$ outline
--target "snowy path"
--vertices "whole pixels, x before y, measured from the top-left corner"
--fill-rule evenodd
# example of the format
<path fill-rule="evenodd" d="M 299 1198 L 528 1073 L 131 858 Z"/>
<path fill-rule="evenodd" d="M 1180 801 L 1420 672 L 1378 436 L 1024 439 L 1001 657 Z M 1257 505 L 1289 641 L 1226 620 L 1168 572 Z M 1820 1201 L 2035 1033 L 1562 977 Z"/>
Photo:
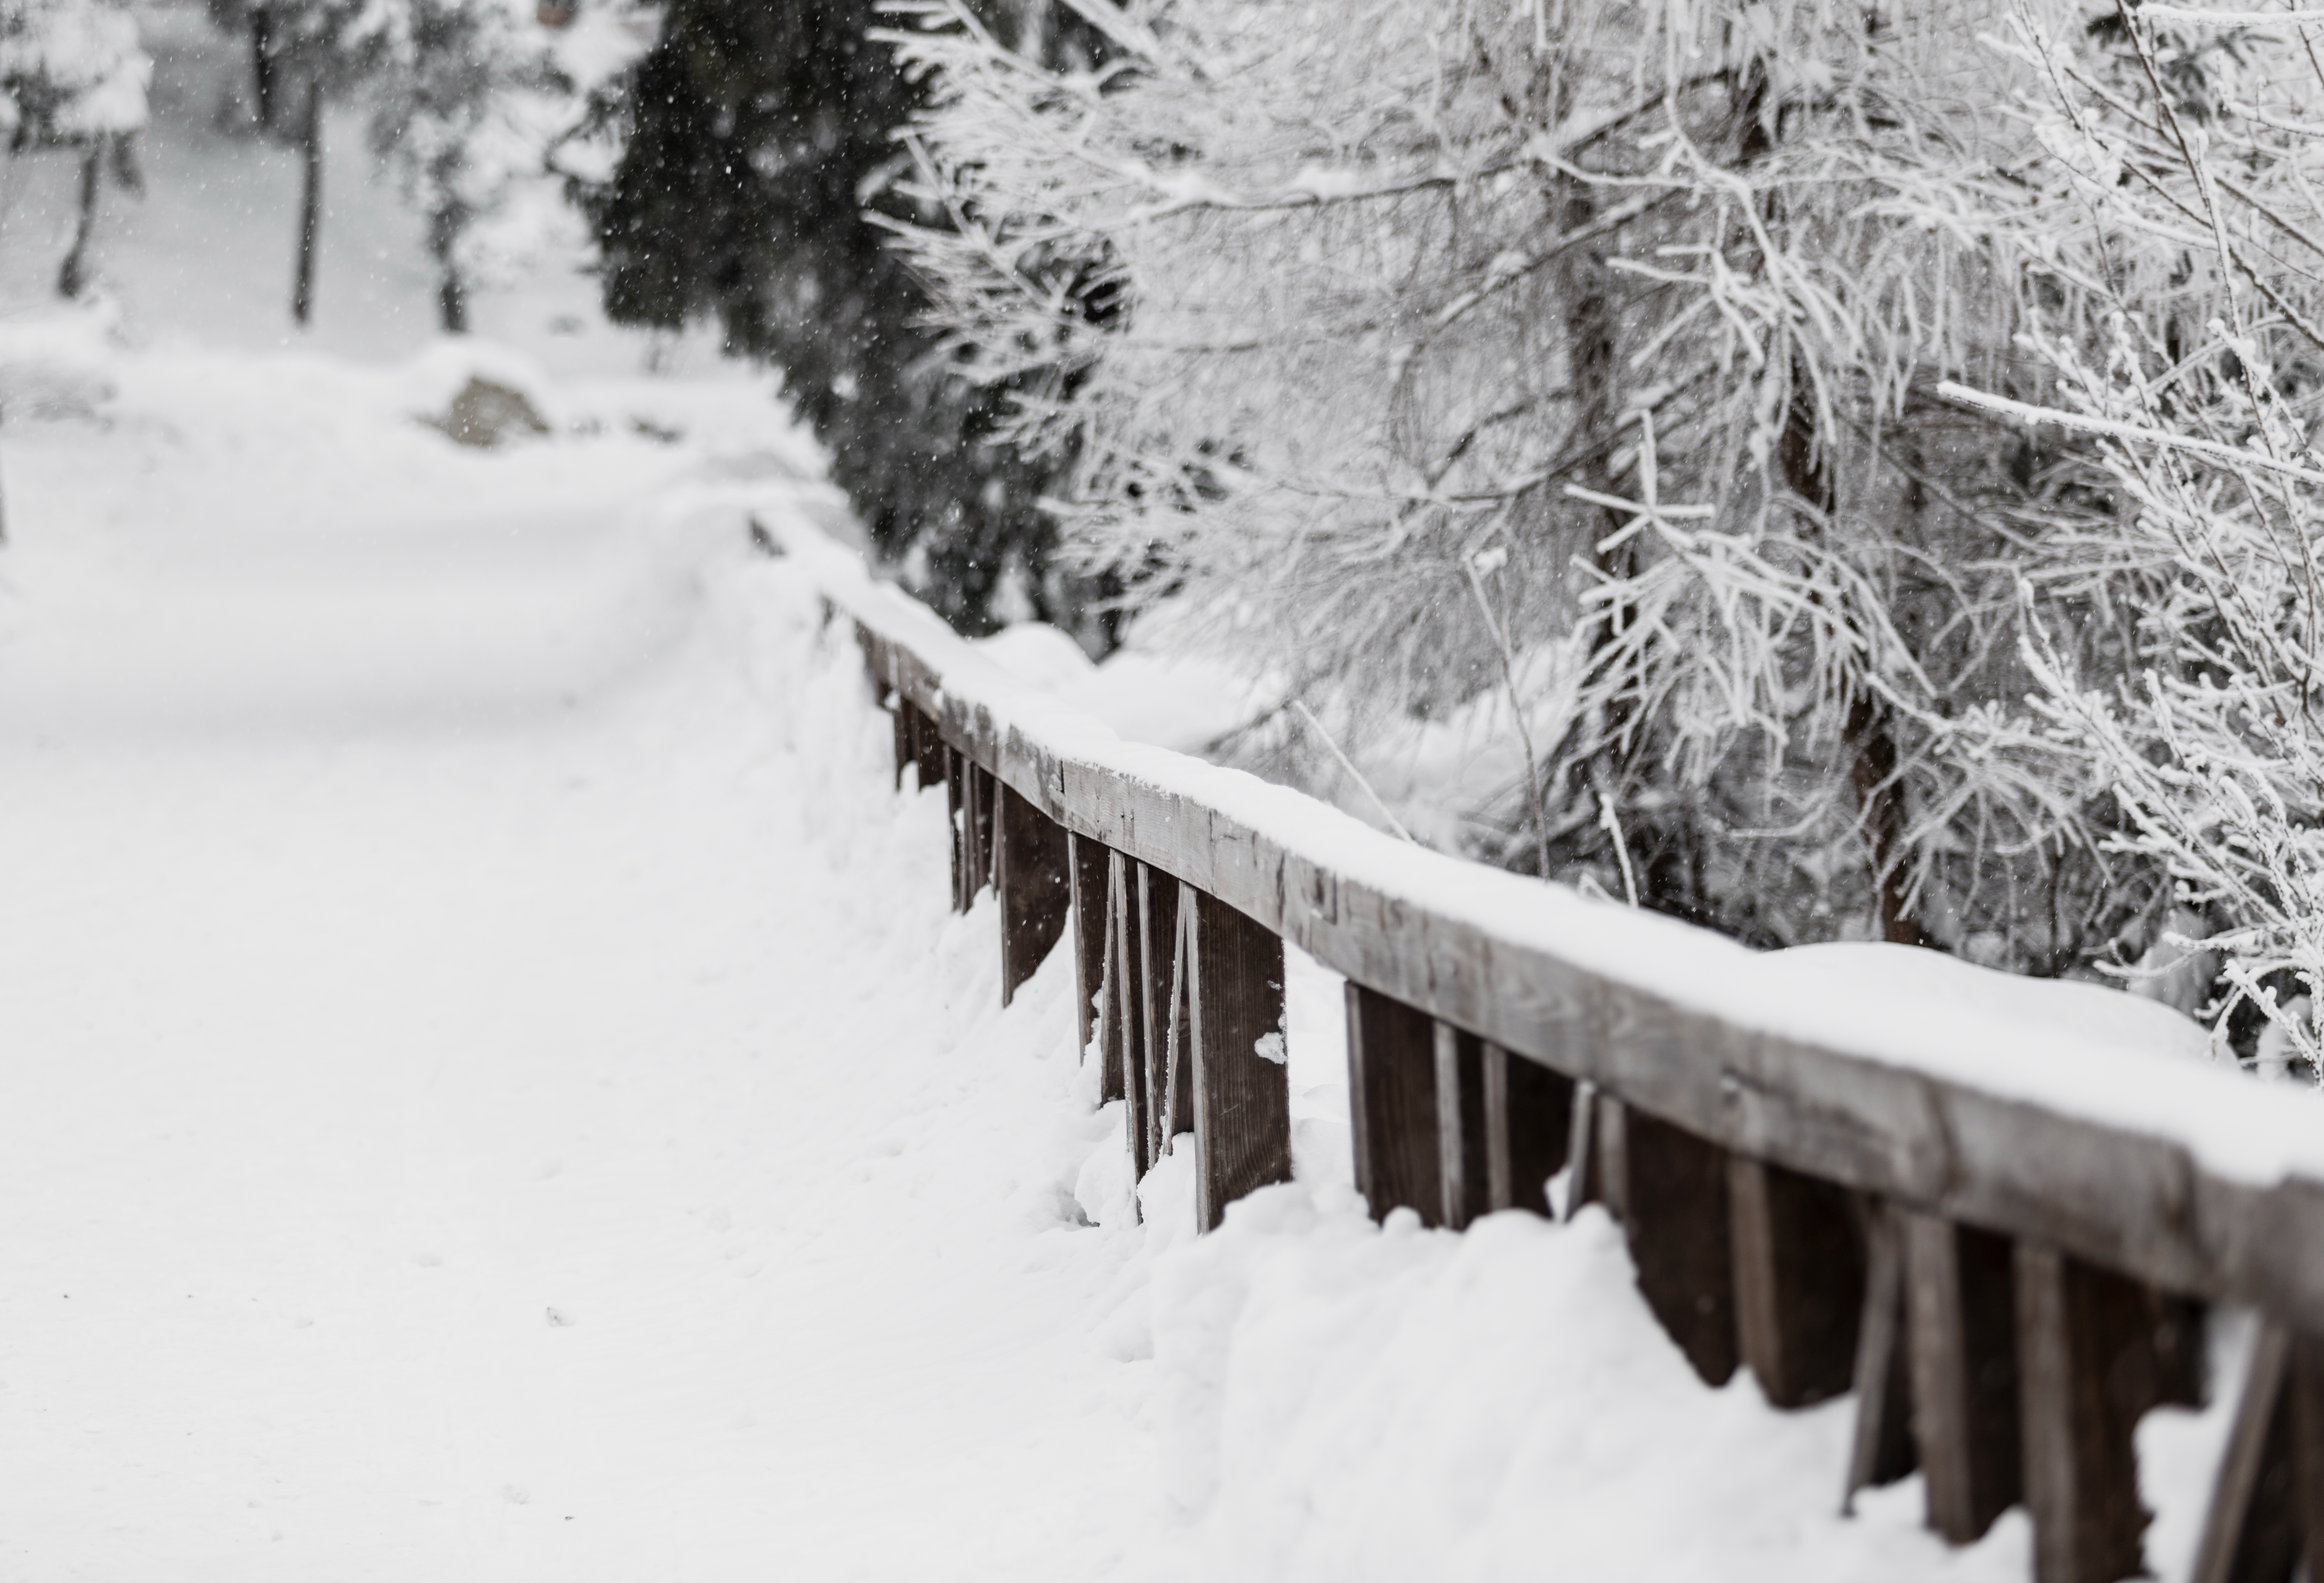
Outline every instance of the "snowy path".
<path fill-rule="evenodd" d="M 885 793 L 884 744 L 838 685 L 797 686 L 813 644 L 807 603 L 731 544 L 622 533 L 610 519 L 377 534 L 319 550 L 212 535 L 171 557 L 152 550 L 26 597 L 0 662 L 0 1575 L 113 1579 L 1097 1578 L 1157 1562 L 1146 1369 L 1107 1356 L 1104 1319 L 1132 1279 L 1125 1239 L 1068 1235 L 1074 1176 L 1101 1128 L 1063 1060 L 1061 960 L 1005 1016 L 995 1010 L 991 915 L 945 916 L 940 819 Z"/>

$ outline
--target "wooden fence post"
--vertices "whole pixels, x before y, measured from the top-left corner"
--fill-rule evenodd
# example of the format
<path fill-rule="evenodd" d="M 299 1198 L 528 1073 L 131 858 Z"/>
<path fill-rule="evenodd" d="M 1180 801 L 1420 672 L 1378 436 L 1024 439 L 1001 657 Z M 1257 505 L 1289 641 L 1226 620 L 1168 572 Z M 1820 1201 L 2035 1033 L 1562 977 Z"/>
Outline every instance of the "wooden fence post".
<path fill-rule="evenodd" d="M 1624 1223 L 1642 1295 L 1702 1379 L 1716 1386 L 1732 1376 L 1738 1363 L 1726 1152 L 1718 1145 L 1637 1109 L 1616 1106 L 1611 1116 L 1601 1116 L 1604 1180 L 1609 1200 Z"/>
<path fill-rule="evenodd" d="M 1065 829 L 1004 782 L 997 782 L 999 805 L 996 819 L 996 887 L 1001 914 L 1001 1002 L 1010 1004 L 1017 989 L 1031 977 L 1064 934 L 1071 900 L 1071 883 Z"/>
<path fill-rule="evenodd" d="M 2144 1573 L 2142 1538 L 2148 1518 L 2139 1501 L 2133 1430 L 2153 1394 L 2152 1310 L 2137 1282 L 2089 1266 L 2042 1245 L 2020 1240 L 2014 1252 L 2024 1482 L 2034 1525 L 2035 1583 L 2113 1583 Z"/>
<path fill-rule="evenodd" d="M 2148 1334 L 2153 1344 L 2153 1394 L 2142 1408 L 2167 1404 L 2200 1409 L 2209 1401 L 2208 1310 L 2200 1301 L 2140 1287 L 2148 1308 Z"/>
<path fill-rule="evenodd" d="M 1925 1485 L 1928 1524 L 1955 1545 L 1979 1538 L 2021 1493 L 2021 1466 L 2013 1257 L 2009 1240 L 1917 1212 L 1899 1211 L 1904 1234 L 1905 1299 L 1914 1440 Z"/>
<path fill-rule="evenodd" d="M 1867 1205 L 1864 1297 L 1852 1375 L 1857 1413 L 1842 1511 L 1851 1510 L 1854 1495 L 1863 1488 L 1894 1483 L 1909 1475 L 1918 1464 L 1911 1426 L 1911 1389 L 1905 1333 L 1903 1233 L 1894 1211 L 1883 1202 Z"/>
<path fill-rule="evenodd" d="M 1567 1164 L 1573 1119 L 1575 1083 L 1563 1075 L 1486 1041 L 1480 1049 L 1487 1180 L 1484 1208 L 1489 1212 L 1517 1207 L 1546 1216 L 1550 1213 L 1545 1183 Z"/>
<path fill-rule="evenodd" d="M 2302 1522 L 2292 1379 L 2292 1338 L 2284 1327 L 2264 1319 L 2260 1326 L 2190 1574 L 2190 1583 L 2290 1583 L 2302 1557 Z"/>
<path fill-rule="evenodd" d="M 1187 1014 L 1191 995 L 1187 952 L 1182 931 L 1180 884 L 1140 861 L 1132 865 L 1136 884 L 1133 983 L 1136 987 L 1137 1027 L 1142 1056 L 1139 1066 L 1147 1083 L 1147 1106 L 1151 1131 L 1150 1157 L 1158 1160 L 1175 1137 L 1194 1130 L 1191 1044 Z"/>
<path fill-rule="evenodd" d="M 944 754 L 954 912 L 967 912 L 972 893 L 968 884 L 966 799 L 968 762 L 965 755 L 946 743 Z"/>
<path fill-rule="evenodd" d="M 1729 1192 L 1738 1352 L 1771 1403 L 1783 1408 L 1802 1407 L 1844 1393 L 1851 1384 L 1864 1301 L 1865 1245 L 1857 1207 L 1845 1189 L 1739 1155 L 1729 1156 Z"/>
<path fill-rule="evenodd" d="M 1434 1067 L 1439 1154 L 1440 1223 L 1454 1230 L 1464 1229 L 1471 1220 L 1489 1211 L 1489 1166 L 1486 1155 L 1488 1120 L 1482 1041 L 1438 1020 L 1433 1026 Z"/>
<path fill-rule="evenodd" d="M 912 707 L 915 747 L 914 761 L 918 766 L 919 787 L 925 791 L 941 784 L 946 775 L 946 762 L 949 750 L 936 719 L 916 707 Z"/>
<path fill-rule="evenodd" d="M 993 774 L 971 760 L 968 764 L 971 825 L 969 892 L 971 898 L 981 889 L 994 884 L 996 848 L 996 805 L 999 782 Z"/>
<path fill-rule="evenodd" d="M 2286 1388 L 2291 1399 L 2292 1504 L 2302 1537 L 2302 1553 L 2309 1579 L 2324 1578 L 2324 1338 L 2295 1329 L 2291 1336 L 2290 1362 Z"/>
<path fill-rule="evenodd" d="M 1351 1071 L 1351 1105 L 1356 1183 L 1376 1220 L 1399 1207 L 1414 1208 L 1427 1225 L 1440 1224 L 1443 1208 L 1433 1018 L 1351 980 L 1347 986 L 1347 1030 Z"/>
<path fill-rule="evenodd" d="M 981 800 L 984 793 L 983 772 L 965 754 L 962 757 L 962 807 L 961 844 L 964 866 L 963 883 L 963 912 L 969 911 L 982 884 L 982 866 Z"/>
<path fill-rule="evenodd" d="M 1569 1150 L 1572 1172 L 1565 1212 L 1568 1220 L 1589 1204 L 1600 1204 L 1618 1223 L 1626 1217 L 1628 1110 L 1618 1099 L 1589 1083 L 1578 1085 Z"/>
<path fill-rule="evenodd" d="M 1606 1100 L 1593 1081 L 1579 1080 L 1576 1084 L 1567 1156 L 1569 1175 L 1563 1217 L 1570 1222 L 1587 1205 L 1605 1202 L 1602 1129 L 1600 1125 Z M 1611 1205 L 1607 1213 L 1615 1214 Z"/>
<path fill-rule="evenodd" d="M 900 792 L 902 775 L 907 765 L 914 761 L 916 750 L 912 725 L 913 707 L 899 694 L 894 694 L 891 713 L 894 758 L 893 788 Z"/>
<path fill-rule="evenodd" d="M 1120 852 L 1109 851 L 1106 893 L 1106 967 L 1107 1004 L 1111 1026 L 1104 1053 L 1125 1104 L 1125 1123 L 1134 1180 L 1141 1180 L 1153 1164 L 1148 1088 L 1143 1078 L 1140 1041 L 1138 1034 L 1139 995 L 1136 988 L 1130 901 L 1129 860 Z"/>
<path fill-rule="evenodd" d="M 1291 1180 L 1287 1065 L 1284 1030 L 1285 952 L 1279 938 L 1232 907 L 1189 886 L 1181 886 L 1179 903 L 1185 930 L 1198 1189 L 1198 1227 L 1206 1231 L 1221 1224 L 1227 1204 L 1262 1185 Z"/>
<path fill-rule="evenodd" d="M 1086 1060 L 1098 1022 L 1097 999 L 1104 985 L 1106 953 L 1106 911 L 1108 849 L 1100 842 L 1068 832 L 1066 836 L 1074 942 L 1076 1050 Z M 1101 1050 L 1101 1104 L 1120 1097 L 1118 1068 L 1104 1060 Z"/>

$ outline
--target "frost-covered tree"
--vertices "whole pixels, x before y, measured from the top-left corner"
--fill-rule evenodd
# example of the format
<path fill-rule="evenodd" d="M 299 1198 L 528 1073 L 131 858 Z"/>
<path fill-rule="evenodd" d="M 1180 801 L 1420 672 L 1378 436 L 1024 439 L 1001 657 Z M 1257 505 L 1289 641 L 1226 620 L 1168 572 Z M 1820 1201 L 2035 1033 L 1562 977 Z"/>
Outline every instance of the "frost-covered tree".
<path fill-rule="evenodd" d="M 2024 108 L 2048 157 L 2030 171 L 2038 201 L 2019 208 L 2043 309 L 2024 344 L 2055 380 L 2046 401 L 2007 406 L 1989 386 L 1970 399 L 2024 419 L 2045 458 L 2044 508 L 2023 568 L 2029 595 L 2052 613 L 2027 633 L 2027 650 L 2049 695 L 2050 737 L 2015 751 L 2057 753 L 2109 788 L 2124 820 L 2116 847 L 2171 875 L 2185 914 L 2219 926 L 2209 946 L 2225 958 L 2221 1019 L 2272 1023 L 2260 1051 L 2294 1050 L 2324 1073 L 2313 1018 L 2293 1009 L 2300 995 L 2324 1000 L 2324 605 L 2316 549 L 2324 529 L 2324 24 L 2152 5 L 2105 9 L 2092 19 L 2027 0 L 2015 13 L 2012 49 L 2038 85 Z"/>
<path fill-rule="evenodd" d="M 1129 580 L 1132 604 L 1182 625 L 1194 616 L 1358 744 L 1386 753 L 1430 721 L 1488 718 L 1515 741 L 1517 767 L 1499 798 L 1476 795 L 1466 840 L 1512 863 L 1631 887 L 1646 903 L 1775 941 L 1863 930 L 2053 972 L 2113 949 L 2146 900 L 2100 849 L 2091 788 L 2054 764 L 1987 750 L 2029 687 L 2015 637 L 2014 433 L 1935 394 L 1948 375 L 2011 386 L 2021 294 L 2012 174 L 2039 150 L 2006 101 L 2024 69 L 1978 42 L 1999 9 L 1924 4 L 1874 13 L 1799 3 L 1606 7 L 1529 0 L 1284 5 L 1240 0 L 1075 5 L 1109 44 L 1087 69 L 1060 69 L 948 0 L 910 9 L 901 47 L 935 85 L 918 127 L 921 192 L 948 220 L 909 236 L 958 370 L 1010 395 L 1008 435 L 1030 451 L 1074 459 L 1068 517 L 1075 552 Z"/>
<path fill-rule="evenodd" d="M 67 297 L 78 297 L 89 282 L 89 255 L 103 180 L 109 170 L 118 185 L 134 192 L 140 185 L 134 140 L 146 124 L 152 64 L 141 43 L 134 16 L 119 0 L 6 0 L 0 4 L 0 127 L 6 131 L 12 154 L 40 148 L 66 148 L 80 155 L 78 226 L 71 247 L 60 270 L 58 290 Z"/>

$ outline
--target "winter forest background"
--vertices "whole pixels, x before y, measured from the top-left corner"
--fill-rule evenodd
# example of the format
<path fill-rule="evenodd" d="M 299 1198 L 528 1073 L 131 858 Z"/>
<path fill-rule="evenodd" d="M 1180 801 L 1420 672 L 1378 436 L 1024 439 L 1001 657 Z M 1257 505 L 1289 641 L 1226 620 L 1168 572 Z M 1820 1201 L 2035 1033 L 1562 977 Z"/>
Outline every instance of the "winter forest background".
<path fill-rule="evenodd" d="M 69 173 L 70 224 L 5 230 L 10 288 L 103 303 L 107 214 L 167 198 L 143 154 L 155 29 L 207 41 L 217 137 L 299 172 L 280 227 L 286 329 L 329 292 L 330 137 L 358 127 L 371 172 L 410 206 L 440 330 L 456 335 L 545 253 L 581 250 L 607 316 L 776 369 L 878 553 L 965 632 L 1063 630 L 1052 664 L 1175 665 L 1232 703 L 1192 745 L 1445 848 L 1634 901 L 1769 946 L 1884 937 L 2034 976 L 2107 978 L 2213 1022 L 2221 1049 L 2280 1078 L 2319 1071 L 2308 996 L 2324 967 L 2324 599 L 2317 562 L 2324 410 L 2324 25 L 2291 13 L 2015 0 L 1887 5 L 1544 0 L 232 0 L 134 8 L 101 0 L 5 0 L 0 50 L 12 207 L 33 169 Z"/>

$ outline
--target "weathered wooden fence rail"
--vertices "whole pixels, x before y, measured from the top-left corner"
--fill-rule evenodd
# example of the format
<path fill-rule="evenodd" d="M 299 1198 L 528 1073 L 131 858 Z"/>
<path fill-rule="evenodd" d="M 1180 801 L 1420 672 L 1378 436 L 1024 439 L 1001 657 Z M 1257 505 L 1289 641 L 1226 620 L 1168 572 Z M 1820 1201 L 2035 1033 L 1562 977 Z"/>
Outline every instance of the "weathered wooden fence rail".
<path fill-rule="evenodd" d="M 2198 1583 L 2288 1583 L 2300 1565 L 2324 1579 L 2324 1124 L 2235 1074 L 2153 1059 L 2131 1071 L 2081 1064 L 2080 1088 L 2003 1063 L 1932 1060 L 1891 1031 L 1819 1028 L 1812 1008 L 1775 1006 L 1738 947 L 1378 837 L 1317 802 L 1157 750 L 1133 748 L 1007 683 L 917 606 L 868 582 L 851 559 L 801 538 L 834 610 L 853 623 L 883 706 L 894 713 L 897 771 L 948 789 L 956 908 L 990 885 L 1000 901 L 1004 1000 L 1070 934 L 1085 1048 L 1102 1052 L 1106 1097 L 1124 1099 L 1139 1171 L 1178 1133 L 1194 1134 L 1202 1226 L 1215 1227 L 1233 1198 L 1291 1174 L 1282 1023 L 1285 940 L 1345 976 L 1356 1183 L 1377 1217 L 1401 1207 L 1447 1227 L 1512 1206 L 1546 1214 L 1544 1180 L 1571 1165 L 1570 1199 L 1602 1203 L 1624 1226 L 1644 1297 L 1703 1378 L 1717 1383 L 1747 1366 L 1778 1407 L 1856 1393 L 1858 1425 L 1845 1492 L 1922 1472 L 1930 1526 L 1961 1544 L 2021 1501 L 2032 1511 L 2039 1583 L 2107 1583 L 2144 1571 L 2133 1427 L 2150 1407 L 2201 1400 L 2206 1304 L 2250 1304 L 2264 1319 L 2197 1560 Z M 1943 1028 L 2007 1049 L 2014 1032 L 1944 1014 Z"/>

